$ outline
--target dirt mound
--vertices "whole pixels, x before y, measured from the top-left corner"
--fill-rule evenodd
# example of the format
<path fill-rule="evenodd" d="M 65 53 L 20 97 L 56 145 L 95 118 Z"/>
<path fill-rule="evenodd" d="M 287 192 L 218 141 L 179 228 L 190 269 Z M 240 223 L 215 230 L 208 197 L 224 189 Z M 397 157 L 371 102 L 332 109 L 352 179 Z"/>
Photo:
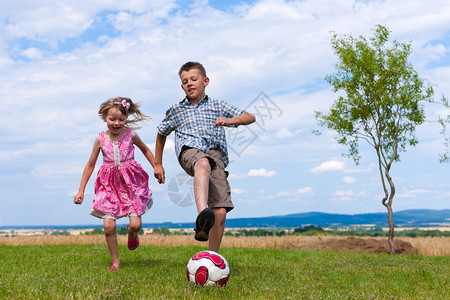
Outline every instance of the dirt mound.
<path fill-rule="evenodd" d="M 389 253 L 389 247 L 387 238 L 380 240 L 372 238 L 367 238 L 349 237 L 345 239 L 341 238 L 314 241 L 306 245 L 297 245 L 292 243 L 281 245 L 280 248 L 287 249 L 301 249 L 318 250 L 339 251 L 346 252 L 369 253 L 377 254 L 384 253 Z M 418 250 L 409 243 L 398 239 L 394 239 L 395 250 L 396 254 L 418 254 Z"/>

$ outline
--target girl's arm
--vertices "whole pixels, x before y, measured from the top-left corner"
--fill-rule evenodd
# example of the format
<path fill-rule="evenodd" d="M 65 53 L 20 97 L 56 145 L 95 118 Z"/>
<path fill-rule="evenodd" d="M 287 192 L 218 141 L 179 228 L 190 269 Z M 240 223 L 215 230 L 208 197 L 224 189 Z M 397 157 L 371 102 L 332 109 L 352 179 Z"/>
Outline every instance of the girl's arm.
<path fill-rule="evenodd" d="M 243 112 L 245 113 L 239 116 L 227 119 L 222 117 L 219 117 L 215 122 L 215 126 L 223 126 L 242 125 L 248 125 L 254 122 L 255 122 L 256 119 L 254 115 L 247 112 Z"/>
<path fill-rule="evenodd" d="M 91 175 L 95 167 L 96 162 L 100 151 L 100 136 L 97 136 L 96 140 L 95 140 L 92 152 L 90 157 L 84 169 L 83 174 L 81 180 L 80 186 L 78 191 L 75 195 L 73 200 L 75 204 L 80 204 L 83 202 L 85 189 Z"/>
<path fill-rule="evenodd" d="M 136 145 L 141 151 L 146 158 L 152 166 L 154 169 L 155 165 L 155 159 L 153 154 L 149 148 L 145 145 L 136 132 L 132 131 L 131 133 L 131 137 L 134 145 Z"/>

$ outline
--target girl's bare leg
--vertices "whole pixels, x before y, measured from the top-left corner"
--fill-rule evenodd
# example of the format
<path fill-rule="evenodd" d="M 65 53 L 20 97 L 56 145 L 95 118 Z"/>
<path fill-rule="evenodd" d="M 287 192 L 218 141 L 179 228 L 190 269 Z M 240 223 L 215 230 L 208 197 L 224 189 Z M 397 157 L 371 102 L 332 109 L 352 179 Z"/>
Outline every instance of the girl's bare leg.
<path fill-rule="evenodd" d="M 134 234 L 139 234 L 137 233 L 141 230 L 142 226 L 141 216 L 130 216 L 129 219 L 129 225 L 130 231 L 131 231 L 133 232 L 133 236 L 129 237 L 133 239 L 134 239 Z M 130 234 L 130 232 L 128 233 Z"/>
<path fill-rule="evenodd" d="M 118 268 L 120 267 L 120 262 L 118 252 L 117 242 L 116 229 L 116 221 L 112 219 L 103 219 L 104 221 L 104 225 L 105 237 L 110 255 L 112 260 L 112 264 Z"/>

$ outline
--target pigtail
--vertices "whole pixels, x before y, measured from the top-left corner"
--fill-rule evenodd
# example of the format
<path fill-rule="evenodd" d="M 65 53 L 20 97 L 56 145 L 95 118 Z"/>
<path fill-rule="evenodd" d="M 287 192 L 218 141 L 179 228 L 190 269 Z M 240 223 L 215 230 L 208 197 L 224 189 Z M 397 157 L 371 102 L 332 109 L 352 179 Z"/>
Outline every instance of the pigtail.
<path fill-rule="evenodd" d="M 137 129 L 141 128 L 138 123 L 146 121 L 151 119 L 150 117 L 142 113 L 139 108 L 141 107 L 141 103 L 137 102 L 138 103 L 134 103 L 130 98 L 118 97 L 123 99 L 122 102 L 125 101 L 126 103 L 128 114 L 127 127 L 131 129 Z"/>
<path fill-rule="evenodd" d="M 146 121 L 151 119 L 150 117 L 142 113 L 140 110 L 141 103 L 134 103 L 130 98 L 124 97 L 114 97 L 101 104 L 98 114 L 105 122 L 108 111 L 112 108 L 115 108 L 120 110 L 123 114 L 128 116 L 125 126 L 130 129 L 138 129 L 142 127 L 138 123 Z"/>

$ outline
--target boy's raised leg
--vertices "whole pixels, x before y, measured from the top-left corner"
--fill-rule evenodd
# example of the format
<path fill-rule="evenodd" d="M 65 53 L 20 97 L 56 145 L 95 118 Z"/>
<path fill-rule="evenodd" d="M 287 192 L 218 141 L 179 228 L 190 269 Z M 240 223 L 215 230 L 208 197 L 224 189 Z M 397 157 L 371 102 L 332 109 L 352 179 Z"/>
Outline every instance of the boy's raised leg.
<path fill-rule="evenodd" d="M 195 235 L 195 239 L 199 241 L 207 241 L 209 238 L 209 230 L 213 227 L 215 220 L 215 215 L 213 210 L 207 207 L 208 194 L 209 190 L 209 182 L 211 170 L 210 161 L 206 158 L 201 158 L 195 163 L 194 170 L 194 192 L 198 213 L 199 213 L 196 220 Z"/>
<path fill-rule="evenodd" d="M 211 168 L 208 158 L 201 158 L 195 163 L 194 168 L 194 194 L 198 213 L 202 212 L 207 206 L 208 195 L 209 189 L 209 183 Z"/>

